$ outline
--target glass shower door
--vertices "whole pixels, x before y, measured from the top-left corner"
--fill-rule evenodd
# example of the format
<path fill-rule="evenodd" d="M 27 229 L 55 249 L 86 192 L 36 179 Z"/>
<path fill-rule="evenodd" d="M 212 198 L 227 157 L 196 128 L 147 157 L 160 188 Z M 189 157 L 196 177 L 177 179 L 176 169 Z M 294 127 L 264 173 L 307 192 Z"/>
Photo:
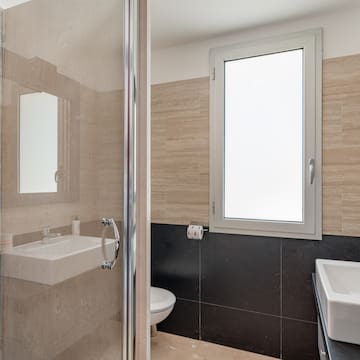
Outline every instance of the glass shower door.
<path fill-rule="evenodd" d="M 8 2 L 10 6 L 1 10 L 3 34 L 2 54 L 1 115 L 1 352 L 3 360 L 99 360 L 126 359 L 132 358 L 134 336 L 132 307 L 127 300 L 133 299 L 132 284 L 134 265 L 126 256 L 133 252 L 130 240 L 134 228 L 128 218 L 133 206 L 131 169 L 135 165 L 130 162 L 132 129 L 130 119 L 133 105 L 131 75 L 133 56 L 131 45 L 131 26 L 134 15 L 130 8 L 133 0 L 31 0 Z M 117 263 L 112 262 L 118 256 Z"/>

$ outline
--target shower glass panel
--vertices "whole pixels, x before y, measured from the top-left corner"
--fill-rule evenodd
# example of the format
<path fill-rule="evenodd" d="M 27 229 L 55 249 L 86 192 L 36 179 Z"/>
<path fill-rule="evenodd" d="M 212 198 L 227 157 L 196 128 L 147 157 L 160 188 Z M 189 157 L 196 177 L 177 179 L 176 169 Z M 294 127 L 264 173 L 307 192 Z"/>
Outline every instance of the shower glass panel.
<path fill-rule="evenodd" d="M 122 359 L 122 283 L 123 276 L 121 255 L 111 271 L 101 268 L 105 257 L 112 259 L 117 245 L 111 220 L 115 220 L 121 239 L 123 235 L 124 165 L 124 83 L 127 76 L 124 67 L 126 24 L 131 23 L 126 17 L 129 0 L 33 0 L 6 2 L 10 6 L 1 10 L 3 37 L 2 49 L 1 118 L 1 334 L 0 348 L 2 360 L 77 360 Z M 102 233 L 106 228 L 106 238 L 102 248 Z"/>

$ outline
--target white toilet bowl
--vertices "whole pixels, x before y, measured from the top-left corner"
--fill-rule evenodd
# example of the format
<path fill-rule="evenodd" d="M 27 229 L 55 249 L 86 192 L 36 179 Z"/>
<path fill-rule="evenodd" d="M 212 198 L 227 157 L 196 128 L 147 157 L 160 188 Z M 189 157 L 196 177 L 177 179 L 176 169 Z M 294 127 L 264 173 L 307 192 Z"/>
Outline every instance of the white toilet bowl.
<path fill-rule="evenodd" d="M 155 325 L 162 321 L 166 319 L 172 311 L 176 302 L 176 298 L 174 294 L 167 290 L 161 288 L 151 287 L 150 300 L 151 324 L 151 325 Z"/>

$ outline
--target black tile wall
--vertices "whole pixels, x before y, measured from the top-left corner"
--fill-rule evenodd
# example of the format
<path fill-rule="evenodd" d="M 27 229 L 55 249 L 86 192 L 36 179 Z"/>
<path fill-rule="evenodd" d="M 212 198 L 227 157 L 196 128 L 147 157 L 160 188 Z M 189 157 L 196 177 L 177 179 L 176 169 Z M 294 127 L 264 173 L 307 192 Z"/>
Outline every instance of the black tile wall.
<path fill-rule="evenodd" d="M 360 238 L 329 236 L 324 236 L 322 241 L 316 241 L 208 233 L 202 241 L 187 240 L 186 235 L 186 226 L 152 224 L 152 285 L 166 288 L 174 292 L 178 299 L 173 312 L 168 319 L 159 325 L 160 330 L 213 342 L 288 360 L 318 360 L 316 317 L 311 275 L 315 270 L 315 258 L 321 258 L 360 261 Z"/>
<path fill-rule="evenodd" d="M 176 304 L 173 311 L 165 321 L 161 322 L 158 326 L 158 330 L 178 335 L 196 339 L 199 339 L 199 306 L 198 302 L 185 300 L 177 299 Z"/>
<path fill-rule="evenodd" d="M 202 279 L 201 296 L 203 302 L 256 311 L 271 314 L 280 315 L 280 251 L 281 241 L 277 239 L 272 239 L 261 237 L 241 236 L 224 234 L 208 233 L 205 241 L 201 242 L 202 249 L 201 266 L 201 275 Z"/>
<path fill-rule="evenodd" d="M 287 360 L 319 360 L 317 337 L 317 323 L 312 323 L 289 319 L 282 319 L 282 359 Z"/>
<path fill-rule="evenodd" d="M 282 249 L 283 253 L 282 290 L 282 312 L 283 316 L 296 319 L 311 321 L 316 321 L 316 310 L 313 296 L 311 275 L 315 270 L 315 259 L 319 258 L 345 260 L 360 261 L 360 238 L 329 236 L 324 236 L 322 241 L 311 241 L 291 239 L 284 239 Z"/>
<path fill-rule="evenodd" d="M 280 355 L 280 318 L 276 316 L 265 315 L 260 313 L 234 309 L 226 308 L 220 306 L 201 304 L 202 322 L 202 339 L 206 341 L 217 343 L 223 345 L 259 353 L 273 356 L 278 358 Z"/>
<path fill-rule="evenodd" d="M 199 241 L 191 240 L 187 239 L 185 226 L 173 225 L 154 224 L 152 228 L 152 282 L 153 286 L 161 287 L 169 290 L 173 292 L 177 298 L 199 301 L 199 249 L 200 245 Z"/>

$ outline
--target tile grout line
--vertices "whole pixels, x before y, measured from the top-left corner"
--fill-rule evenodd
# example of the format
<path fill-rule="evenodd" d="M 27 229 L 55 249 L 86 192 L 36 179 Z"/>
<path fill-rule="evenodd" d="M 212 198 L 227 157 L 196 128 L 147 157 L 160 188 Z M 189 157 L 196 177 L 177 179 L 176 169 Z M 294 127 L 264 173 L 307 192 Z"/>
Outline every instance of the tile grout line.
<path fill-rule="evenodd" d="M 198 304 L 198 303 L 206 305 L 213 306 L 226 309 L 237 311 L 242 311 L 244 312 L 257 314 L 267 316 L 273 317 L 281 319 L 291 320 L 293 321 L 311 324 L 316 325 L 317 323 L 318 322 L 309 320 L 293 318 L 291 317 L 278 315 L 261 312 L 247 309 L 243 308 L 238 308 L 230 306 L 223 305 L 207 302 L 196 300 L 188 299 L 180 297 L 177 297 L 178 300 L 194 303 Z"/>
<path fill-rule="evenodd" d="M 284 316 L 282 316 L 282 320 L 283 319 L 299 322 L 310 324 L 317 325 L 317 322 L 308 320 L 300 319 Z"/>
<path fill-rule="evenodd" d="M 266 313 L 246 309 L 242 308 L 238 308 L 229 306 L 216 304 L 207 302 L 201 302 L 201 304 L 217 307 L 226 309 L 230 310 L 239 311 L 256 314 L 261 315 L 283 319 L 310 324 L 316 325 L 318 323 L 313 321 L 307 320 L 294 318 Z M 197 302 L 193 300 L 181 299 L 182 300 L 190 301 L 195 302 Z"/>
<path fill-rule="evenodd" d="M 211 303 L 209 302 L 201 302 L 201 304 L 218 307 L 221 308 L 230 310 L 239 311 L 256 314 L 273 317 L 281 319 L 280 315 L 271 314 L 247 309 L 243 308 L 238 308 L 230 306 L 223 305 Z"/>
<path fill-rule="evenodd" d="M 176 297 L 177 301 L 178 300 L 189 302 L 196 303 L 196 304 L 200 302 L 197 300 L 188 299 L 180 297 Z"/>
<path fill-rule="evenodd" d="M 283 357 L 283 239 L 280 239 L 280 288 L 280 359 L 284 358 Z"/>
<path fill-rule="evenodd" d="M 201 263 L 202 259 L 202 250 L 201 241 L 199 241 L 199 279 L 198 283 L 199 289 L 199 294 L 198 298 L 199 302 L 199 316 L 198 320 L 199 332 L 199 340 L 202 340 L 202 313 L 201 304 L 202 288 L 201 290 L 202 284 L 202 267 Z"/>

